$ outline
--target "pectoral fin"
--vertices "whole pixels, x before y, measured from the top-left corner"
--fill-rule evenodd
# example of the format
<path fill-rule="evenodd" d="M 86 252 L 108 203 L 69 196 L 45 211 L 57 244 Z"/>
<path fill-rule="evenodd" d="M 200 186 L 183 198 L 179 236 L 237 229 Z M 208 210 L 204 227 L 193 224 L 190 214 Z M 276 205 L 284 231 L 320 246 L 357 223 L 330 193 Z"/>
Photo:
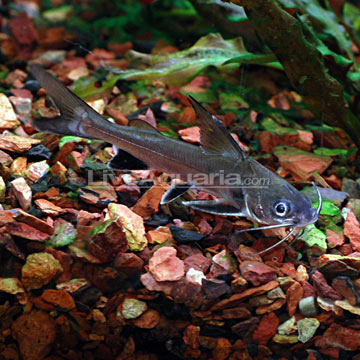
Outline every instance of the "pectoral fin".
<path fill-rule="evenodd" d="M 186 183 L 180 181 L 176 179 L 174 179 L 170 187 L 164 194 L 162 197 L 161 201 L 161 205 L 168 203 L 174 200 L 182 195 L 188 191 L 188 190 L 193 186 Z"/>
<path fill-rule="evenodd" d="M 226 200 L 222 199 L 218 199 L 214 200 L 209 200 L 187 201 L 182 203 L 186 206 L 189 206 L 194 209 L 197 210 L 212 214 L 228 216 L 236 216 L 245 217 L 247 216 L 246 212 L 242 211 L 242 209 L 237 208 L 230 203 Z"/>

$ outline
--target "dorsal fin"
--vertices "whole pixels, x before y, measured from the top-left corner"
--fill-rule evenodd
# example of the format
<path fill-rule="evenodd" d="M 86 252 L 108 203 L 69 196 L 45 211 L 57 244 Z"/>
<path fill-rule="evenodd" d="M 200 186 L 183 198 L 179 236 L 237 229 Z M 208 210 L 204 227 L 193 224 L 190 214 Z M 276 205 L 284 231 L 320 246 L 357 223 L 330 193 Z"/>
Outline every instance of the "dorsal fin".
<path fill-rule="evenodd" d="M 206 150 L 227 157 L 231 157 L 237 160 L 242 159 L 246 159 L 247 155 L 242 150 L 224 126 L 219 119 L 218 119 L 210 113 L 199 103 L 189 95 L 189 99 L 198 117 L 198 121 L 200 124 L 200 145 Z"/>
<path fill-rule="evenodd" d="M 129 122 L 129 126 L 135 128 L 141 129 L 150 130 L 154 131 L 159 132 L 157 129 L 147 122 L 143 120 L 139 119 L 134 119 Z"/>

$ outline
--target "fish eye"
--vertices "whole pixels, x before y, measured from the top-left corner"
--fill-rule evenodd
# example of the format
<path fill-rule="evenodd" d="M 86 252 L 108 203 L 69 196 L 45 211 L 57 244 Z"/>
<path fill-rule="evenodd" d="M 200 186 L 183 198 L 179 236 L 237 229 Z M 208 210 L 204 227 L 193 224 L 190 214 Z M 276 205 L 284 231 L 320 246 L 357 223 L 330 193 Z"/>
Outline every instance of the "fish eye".
<path fill-rule="evenodd" d="M 286 216 L 289 213 L 290 209 L 290 204 L 288 201 L 284 200 L 281 200 L 274 203 L 273 208 L 274 211 L 277 216 L 282 217 Z"/>

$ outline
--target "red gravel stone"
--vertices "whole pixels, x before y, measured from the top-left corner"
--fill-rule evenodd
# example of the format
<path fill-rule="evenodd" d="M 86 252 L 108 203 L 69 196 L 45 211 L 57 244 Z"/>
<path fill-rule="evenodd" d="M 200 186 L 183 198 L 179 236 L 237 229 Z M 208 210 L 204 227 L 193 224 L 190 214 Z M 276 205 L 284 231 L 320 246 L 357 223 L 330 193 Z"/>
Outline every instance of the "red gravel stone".
<path fill-rule="evenodd" d="M 141 273 L 142 270 L 144 265 L 144 262 L 140 257 L 133 253 L 124 253 L 120 252 L 122 253 L 118 253 L 113 263 L 113 266 L 120 272 L 130 277 L 135 276 Z"/>
<path fill-rule="evenodd" d="M 197 309 L 203 302 L 204 295 L 202 291 L 201 286 L 191 283 L 181 279 L 180 281 L 174 282 L 171 291 L 170 295 L 174 298 L 174 301 L 178 303 L 182 303 L 191 308 Z"/>
<path fill-rule="evenodd" d="M 352 212 L 348 212 L 346 220 L 344 226 L 344 232 L 345 236 L 349 238 L 352 248 L 356 251 L 360 251 L 360 226 L 355 216 Z"/>
<path fill-rule="evenodd" d="M 197 254 L 186 257 L 184 261 L 185 270 L 186 272 L 191 268 L 201 271 L 204 273 L 206 273 L 210 267 L 211 263 L 212 263 L 210 259 L 206 258 L 204 255 L 200 254 Z"/>
<path fill-rule="evenodd" d="M 308 296 L 313 296 L 315 297 L 316 295 L 314 287 L 307 281 L 300 281 L 300 283 L 303 289 L 303 298 L 310 297 Z"/>
<path fill-rule="evenodd" d="M 15 320 L 12 326 L 13 336 L 18 342 L 22 358 L 28 360 L 40 360 L 45 358 L 51 350 L 52 343 L 54 342 L 56 333 L 55 322 L 47 313 L 41 310 L 33 310 L 29 313 L 25 313 Z"/>
<path fill-rule="evenodd" d="M 217 340 L 217 344 L 215 348 L 212 352 L 212 357 L 213 355 L 214 360 L 223 360 L 227 359 L 230 355 L 232 351 L 232 345 L 228 339 L 224 338 L 218 338 Z"/>
<path fill-rule="evenodd" d="M 360 350 L 360 331 L 344 327 L 334 322 L 315 343 L 317 347 L 318 346 L 325 349 L 329 347 L 334 347 L 349 351 L 353 351 Z"/>
<path fill-rule="evenodd" d="M 192 325 L 189 325 L 185 330 L 184 332 L 183 339 L 185 343 L 186 344 L 192 348 L 196 350 L 199 346 L 200 327 Z"/>
<path fill-rule="evenodd" d="M 343 244 L 345 240 L 343 235 L 341 236 L 340 236 L 335 232 L 329 229 L 326 229 L 326 239 L 330 246 L 331 245 L 333 247 L 342 245 Z"/>
<path fill-rule="evenodd" d="M 338 277 L 332 280 L 332 287 L 340 294 L 345 298 L 347 299 L 350 304 L 354 306 L 359 304 L 360 302 L 360 297 L 356 290 L 352 281 L 350 278 L 343 276 L 342 277 Z"/>
<path fill-rule="evenodd" d="M 328 297 L 335 300 L 341 300 L 342 298 L 343 297 L 330 286 L 328 284 L 324 276 L 320 271 L 316 270 L 312 275 L 312 278 L 315 289 L 319 296 L 324 297 Z"/>
<path fill-rule="evenodd" d="M 262 319 L 256 330 L 253 335 L 253 338 L 254 342 L 260 345 L 266 345 L 269 340 L 276 334 L 277 329 L 279 325 L 279 320 L 275 313 L 271 312 L 271 313 L 265 315 Z"/>
<path fill-rule="evenodd" d="M 10 223 L 6 225 L 6 229 L 9 234 L 21 237 L 30 240 L 39 241 L 43 242 L 50 237 L 49 235 L 38 230 L 27 224 L 18 222 L 13 222 L 15 223 Z"/>
<path fill-rule="evenodd" d="M 88 250 L 96 257 L 103 262 L 108 262 L 114 260 L 118 252 L 123 252 L 127 251 L 128 247 L 128 242 L 124 231 L 122 231 L 122 227 L 115 223 L 113 223 L 108 226 L 104 232 L 99 233 L 92 237 L 88 247 Z"/>
<path fill-rule="evenodd" d="M 149 262 L 149 269 L 152 274 L 157 281 L 175 281 L 181 279 L 184 275 L 184 265 L 183 261 L 179 259 L 176 255 L 176 249 L 168 246 L 164 246 L 157 250 L 153 255 Z"/>
<path fill-rule="evenodd" d="M 16 209 L 15 215 L 15 219 L 19 222 L 27 224 L 33 227 L 42 232 L 47 234 L 52 235 L 54 231 L 54 227 L 50 225 L 45 221 L 38 218 L 27 213 L 21 209 Z"/>
<path fill-rule="evenodd" d="M 225 309 L 223 310 L 222 315 L 224 319 L 247 319 L 251 317 L 251 312 L 245 307 L 235 307 L 237 308 Z"/>
<path fill-rule="evenodd" d="M 149 243 L 152 244 L 160 244 L 172 239 L 172 235 L 168 233 L 152 230 L 151 230 L 147 232 L 146 237 Z"/>
<path fill-rule="evenodd" d="M 271 281 L 268 283 L 263 285 L 256 288 L 247 289 L 241 293 L 235 294 L 230 297 L 230 298 L 220 301 L 216 304 L 209 310 L 214 311 L 222 310 L 222 309 L 234 306 L 244 300 L 250 297 L 260 295 L 265 293 L 279 286 L 279 282 L 275 281 Z"/>
<path fill-rule="evenodd" d="M 9 27 L 13 36 L 19 44 L 24 45 L 33 45 L 37 40 L 38 35 L 30 19 L 24 11 L 23 13 L 19 14 L 17 18 L 14 18 L 9 21 Z"/>
<path fill-rule="evenodd" d="M 192 143 L 199 143 L 200 141 L 200 129 L 198 126 L 194 126 L 192 127 L 191 127 L 179 130 L 178 132 L 182 139 L 187 142 Z"/>
<path fill-rule="evenodd" d="M 246 280 L 250 282 L 255 286 L 257 286 L 263 283 L 267 283 L 272 280 L 275 280 L 277 276 L 276 271 L 272 268 L 260 262 L 254 261 L 245 261 L 240 264 L 240 268 L 241 274 Z"/>
<path fill-rule="evenodd" d="M 243 337 L 248 331 L 252 329 L 259 324 L 260 320 L 259 321 L 259 317 L 251 317 L 251 318 L 244 321 L 242 321 L 236 324 L 231 327 L 232 332 L 233 332 L 239 336 L 239 337 Z"/>

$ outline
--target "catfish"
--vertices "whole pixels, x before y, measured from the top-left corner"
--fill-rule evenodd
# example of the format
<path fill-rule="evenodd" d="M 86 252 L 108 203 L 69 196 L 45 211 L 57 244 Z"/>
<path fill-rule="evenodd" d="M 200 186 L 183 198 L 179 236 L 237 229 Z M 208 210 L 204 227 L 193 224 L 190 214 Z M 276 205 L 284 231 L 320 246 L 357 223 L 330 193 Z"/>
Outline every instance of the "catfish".
<path fill-rule="evenodd" d="M 60 112 L 60 116 L 48 119 L 42 118 L 33 120 L 33 124 L 36 129 L 43 132 L 75 136 L 91 139 L 98 139 L 112 144 L 118 152 L 108 164 L 110 168 L 118 168 L 117 164 L 122 164 L 125 152 L 135 159 L 137 166 L 145 165 L 150 169 L 158 170 L 174 175 L 175 179 L 172 185 L 163 195 L 161 204 L 165 204 L 179 197 L 193 187 L 216 196 L 216 200 L 183 201 L 184 205 L 189 206 L 194 209 L 213 214 L 251 218 L 264 226 L 245 230 L 247 231 L 283 227 L 292 227 L 291 231 L 279 243 L 284 241 L 298 229 L 317 221 L 322 205 L 320 192 L 314 184 L 319 200 L 318 209 L 313 209 L 310 199 L 285 180 L 255 160 L 244 152 L 220 121 L 193 98 L 189 96 L 189 101 L 195 110 L 200 128 L 200 146 L 165 136 L 147 122 L 138 119 L 130 122 L 130 126 L 122 126 L 109 121 L 98 113 L 56 78 L 44 70 L 42 66 L 34 63 L 31 67 L 31 72 L 55 103 Z"/>

